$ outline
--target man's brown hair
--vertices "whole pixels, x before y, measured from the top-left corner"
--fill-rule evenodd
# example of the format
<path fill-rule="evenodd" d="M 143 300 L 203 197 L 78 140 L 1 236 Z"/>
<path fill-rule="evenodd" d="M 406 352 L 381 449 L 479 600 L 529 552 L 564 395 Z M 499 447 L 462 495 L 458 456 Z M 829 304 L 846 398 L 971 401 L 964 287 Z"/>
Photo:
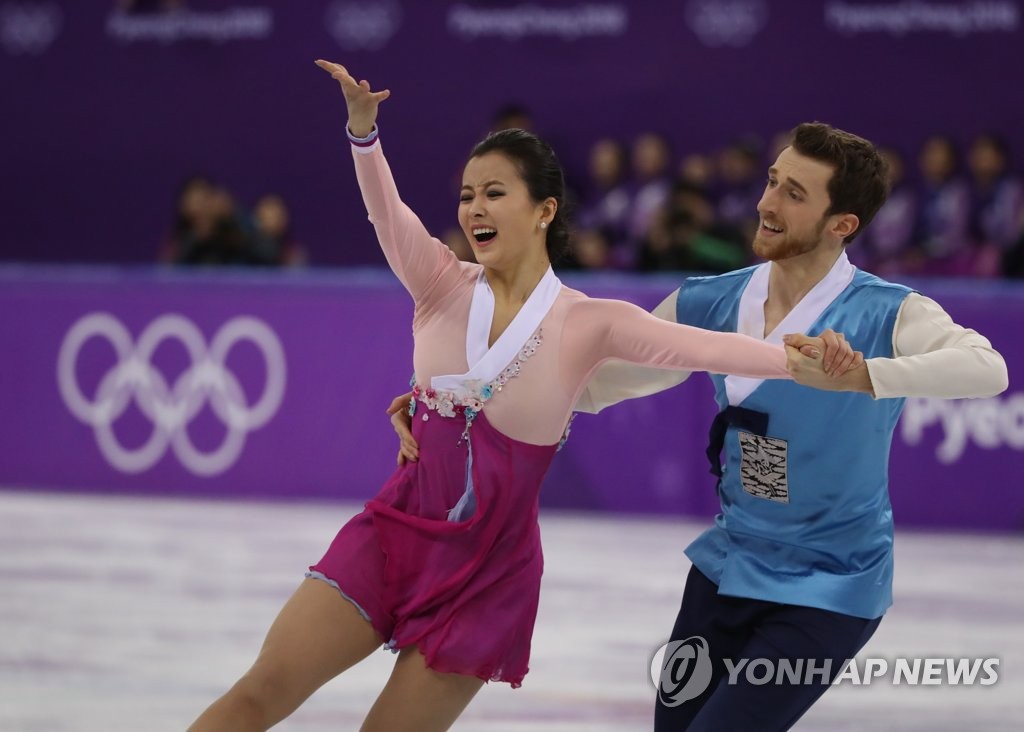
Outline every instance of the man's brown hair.
<path fill-rule="evenodd" d="M 819 122 L 799 124 L 793 131 L 791 146 L 799 154 L 829 165 L 835 169 L 826 189 L 830 198 L 830 206 L 825 215 L 848 213 L 856 215 L 860 222 L 858 228 L 843 240 L 844 245 L 851 242 L 871 221 L 888 196 L 890 183 L 887 165 L 874 145 L 866 139 Z"/>

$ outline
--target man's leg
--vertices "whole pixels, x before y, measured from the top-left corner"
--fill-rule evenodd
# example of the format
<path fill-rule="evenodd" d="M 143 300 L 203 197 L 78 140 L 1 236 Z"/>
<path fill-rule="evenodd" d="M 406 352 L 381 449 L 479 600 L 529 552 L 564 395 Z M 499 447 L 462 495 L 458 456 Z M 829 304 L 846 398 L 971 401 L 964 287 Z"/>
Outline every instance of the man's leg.
<path fill-rule="evenodd" d="M 680 609 L 670 639 L 675 642 L 695 637 L 703 638 L 710 654 L 712 676 L 707 688 L 697 697 L 684 701 L 678 701 L 679 697 L 671 686 L 659 691 L 655 712 L 655 732 L 675 732 L 685 730 L 711 697 L 721 680 L 727 676 L 727 669 L 723 659 L 737 657 L 751 637 L 757 610 L 762 607 L 770 607 L 770 603 L 720 596 L 716 585 L 694 566 L 688 576 Z"/>
<path fill-rule="evenodd" d="M 869 620 L 813 608 L 775 604 L 775 609 L 762 617 L 749 641 L 733 658 L 735 664 L 746 658 L 746 665 L 731 678 L 722 680 L 688 728 L 692 732 L 735 730 L 756 730 L 766 732 L 789 729 L 819 698 L 842 671 L 847 660 L 854 657 L 878 627 L 881 618 Z M 780 668 L 790 671 L 790 676 L 780 672 Z"/>

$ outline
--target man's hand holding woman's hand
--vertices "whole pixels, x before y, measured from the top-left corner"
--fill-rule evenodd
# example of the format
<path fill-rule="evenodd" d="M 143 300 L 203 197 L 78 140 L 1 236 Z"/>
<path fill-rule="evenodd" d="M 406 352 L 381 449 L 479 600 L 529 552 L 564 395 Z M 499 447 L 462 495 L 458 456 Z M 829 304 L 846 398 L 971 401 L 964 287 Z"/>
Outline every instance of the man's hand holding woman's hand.
<path fill-rule="evenodd" d="M 783 337 L 787 353 L 787 369 L 797 383 L 825 390 L 838 391 L 857 391 L 874 395 L 870 377 L 862 353 L 853 350 L 842 334 L 827 328 L 817 338 L 799 334 L 790 334 Z"/>

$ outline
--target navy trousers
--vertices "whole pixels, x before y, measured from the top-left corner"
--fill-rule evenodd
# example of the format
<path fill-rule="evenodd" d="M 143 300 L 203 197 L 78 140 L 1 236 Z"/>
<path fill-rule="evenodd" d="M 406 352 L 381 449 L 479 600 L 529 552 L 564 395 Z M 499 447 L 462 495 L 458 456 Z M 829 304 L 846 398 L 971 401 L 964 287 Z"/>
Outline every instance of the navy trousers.
<path fill-rule="evenodd" d="M 718 586 L 694 567 L 690 571 L 671 639 L 680 641 L 695 637 L 703 638 L 711 660 L 711 681 L 700 695 L 671 707 L 659 694 L 655 715 L 655 732 L 770 732 L 789 729 L 813 705 L 877 629 L 882 618 L 866 619 L 814 608 L 719 595 Z M 731 659 L 734 668 L 745 658 L 748 664 L 730 678 L 724 659 Z M 792 674 L 792 669 L 803 669 L 802 673 Z M 779 673 L 781 667 L 791 673 Z"/>

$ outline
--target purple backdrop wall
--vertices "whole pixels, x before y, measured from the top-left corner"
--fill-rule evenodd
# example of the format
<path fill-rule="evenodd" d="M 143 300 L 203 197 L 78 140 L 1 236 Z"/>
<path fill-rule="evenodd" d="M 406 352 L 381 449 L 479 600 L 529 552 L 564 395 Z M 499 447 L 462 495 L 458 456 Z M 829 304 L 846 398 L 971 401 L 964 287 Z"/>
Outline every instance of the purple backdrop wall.
<path fill-rule="evenodd" d="M 411 367 L 411 302 L 389 273 L 374 271 L 256 274 L 241 272 L 186 274 L 151 269 L 49 268 L 7 265 L 0 268 L 0 342 L 6 355 L 0 377 L 0 485 L 26 488 L 220 496 L 367 499 L 392 470 L 397 445 L 383 409 L 407 384 Z M 1024 346 L 1019 339 L 1024 287 L 998 284 L 982 290 L 974 283 L 920 282 L 921 291 L 942 301 L 954 318 L 987 334 L 1009 362 L 1011 391 L 995 399 L 954 402 L 911 400 L 898 429 L 892 455 L 892 503 L 899 524 L 1024 530 L 1024 496 L 1019 479 L 1024 470 Z M 702 449 L 714 409 L 709 380 L 699 375 L 673 391 L 577 419 L 568 446 L 557 458 L 541 498 L 547 506 L 630 512 L 711 514 L 717 504 Z M 624 277 L 567 278 L 567 282 L 593 295 L 621 297 L 650 308 L 679 283 L 678 275 L 644 279 Z M 853 440 L 837 424 L 834 440 Z"/>
<path fill-rule="evenodd" d="M 589 144 L 604 134 L 628 137 L 650 128 L 668 133 L 682 151 L 711 149 L 747 132 L 768 137 L 805 119 L 823 119 L 910 152 L 931 132 L 947 130 L 963 140 L 981 130 L 1001 130 L 1021 151 L 1024 105 L 1013 103 L 1024 58 L 1021 0 L 906 2 L 723 0 L 663 0 L 647 2 L 406 1 L 191 2 L 177 15 L 116 13 L 116 1 L 24 0 L 0 8 L 0 87 L 3 91 L 0 259 L 152 262 L 170 219 L 176 186 L 189 174 L 204 170 L 234 189 L 244 203 L 269 190 L 282 193 L 292 205 L 297 235 L 320 263 L 379 263 L 377 249 L 355 246 L 347 231 L 362 230 L 363 214 L 347 203 L 357 196 L 342 134 L 344 107 L 338 88 L 311 63 L 319 56 L 342 60 L 360 75 L 394 91 L 381 116 L 389 154 L 405 196 L 435 231 L 454 222 L 455 175 L 497 106 L 514 99 L 534 109 L 538 129 L 552 140 L 570 168 L 578 171 Z"/>

